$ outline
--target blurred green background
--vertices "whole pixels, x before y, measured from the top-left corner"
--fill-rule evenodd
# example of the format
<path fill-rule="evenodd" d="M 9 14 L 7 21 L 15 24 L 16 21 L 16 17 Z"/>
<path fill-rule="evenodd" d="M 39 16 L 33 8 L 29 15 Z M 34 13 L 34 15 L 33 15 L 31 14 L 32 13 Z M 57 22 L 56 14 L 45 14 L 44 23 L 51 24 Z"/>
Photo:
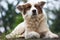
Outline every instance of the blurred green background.
<path fill-rule="evenodd" d="M 3 35 L 3 36 L 7 34 L 8 33 L 10 33 L 17 25 L 23 21 L 23 19 L 21 13 L 17 10 L 16 6 L 20 3 L 26 2 L 26 0 L 0 0 L 0 33 L 1 37 Z M 47 20 L 50 30 L 51 28 L 51 31 L 55 33 L 59 33 L 60 31 L 60 0 L 46 0 L 47 2 L 43 9 L 44 9 L 46 14 L 47 14 L 48 22 Z M 1 35 L 1 34 L 2 34 L 2 35 Z"/>

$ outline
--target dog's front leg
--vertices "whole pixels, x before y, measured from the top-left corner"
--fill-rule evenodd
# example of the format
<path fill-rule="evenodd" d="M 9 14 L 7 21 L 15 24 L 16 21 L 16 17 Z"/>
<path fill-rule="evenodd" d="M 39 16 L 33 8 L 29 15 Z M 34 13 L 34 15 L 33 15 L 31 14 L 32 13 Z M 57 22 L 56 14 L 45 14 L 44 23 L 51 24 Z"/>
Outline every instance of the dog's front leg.
<path fill-rule="evenodd" d="M 25 39 L 34 38 L 40 38 L 40 34 L 36 32 L 32 31 L 33 32 L 27 32 L 29 33 L 25 32 Z"/>
<path fill-rule="evenodd" d="M 22 23 L 21 23 L 18 25 L 17 26 L 10 34 L 6 35 L 7 40 L 8 39 L 11 38 L 22 37 L 23 37 L 22 34 L 25 30 L 25 25 L 23 21 Z M 19 35 L 20 35 L 20 36 L 19 37 Z"/>
<path fill-rule="evenodd" d="M 46 31 L 45 38 L 58 38 L 58 35 L 51 32 L 51 31 L 48 31 L 47 33 Z"/>

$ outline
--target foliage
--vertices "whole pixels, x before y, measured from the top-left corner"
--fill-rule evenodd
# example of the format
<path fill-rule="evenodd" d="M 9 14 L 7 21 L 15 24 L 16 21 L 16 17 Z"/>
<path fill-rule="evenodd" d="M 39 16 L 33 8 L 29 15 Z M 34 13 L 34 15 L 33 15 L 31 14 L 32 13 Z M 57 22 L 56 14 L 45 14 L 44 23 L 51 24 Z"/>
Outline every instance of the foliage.
<path fill-rule="evenodd" d="M 15 27 L 24 20 L 23 19 L 23 18 L 21 14 L 17 14 L 15 18 L 15 23 L 14 21 L 13 27 Z"/>
<path fill-rule="evenodd" d="M 52 26 L 50 27 L 52 31 L 57 33 L 60 32 L 60 9 L 58 10 L 55 9 L 51 11 L 56 15 L 56 18 L 53 22 Z"/>
<path fill-rule="evenodd" d="M 1 12 L 0 10 L 2 18 L 1 19 L 3 22 L 3 24 L 2 24 L 5 29 L 5 33 L 6 32 L 8 31 L 7 28 L 8 27 L 10 28 L 9 32 L 10 31 L 14 29 L 16 26 L 18 24 L 23 21 L 23 19 L 21 15 L 22 14 L 16 13 L 15 8 L 16 10 L 16 6 L 13 5 L 13 3 L 9 4 L 8 1 L 4 1 L 8 4 L 7 7 L 8 5 L 8 10 L 6 10 L 1 4 L 0 8 Z M 5 15 L 3 15 L 3 11 L 4 11 Z M 19 2 L 18 0 L 18 2 L 17 5 Z M 0 1 L 1 2 L 3 0 Z"/>

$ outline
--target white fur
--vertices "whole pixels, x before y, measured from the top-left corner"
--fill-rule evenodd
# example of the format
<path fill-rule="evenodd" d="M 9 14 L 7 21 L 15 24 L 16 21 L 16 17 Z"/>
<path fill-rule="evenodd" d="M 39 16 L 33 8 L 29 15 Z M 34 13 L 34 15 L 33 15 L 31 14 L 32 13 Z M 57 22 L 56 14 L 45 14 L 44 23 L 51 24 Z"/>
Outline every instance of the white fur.
<path fill-rule="evenodd" d="M 26 31 L 25 34 L 25 39 L 36 37 L 36 38 L 40 38 L 40 34 L 36 32 L 33 31 L 28 33 Z"/>
<path fill-rule="evenodd" d="M 44 39 L 45 38 L 58 38 L 58 35 L 53 33 L 50 31 L 48 31 L 45 35 Z"/>
<path fill-rule="evenodd" d="M 16 26 L 16 27 L 10 34 L 6 35 L 6 38 L 14 38 L 18 35 L 20 35 L 23 31 L 24 33 L 25 27 L 25 23 L 23 22 L 19 24 Z"/>

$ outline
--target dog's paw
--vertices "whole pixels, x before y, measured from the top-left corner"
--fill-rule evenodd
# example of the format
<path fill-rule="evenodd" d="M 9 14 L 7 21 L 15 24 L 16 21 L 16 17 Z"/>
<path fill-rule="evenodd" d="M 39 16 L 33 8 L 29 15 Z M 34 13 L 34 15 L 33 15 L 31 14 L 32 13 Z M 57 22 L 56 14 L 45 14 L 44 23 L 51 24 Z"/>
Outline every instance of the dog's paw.
<path fill-rule="evenodd" d="M 56 34 L 52 33 L 48 33 L 45 37 L 46 38 L 58 38 L 60 37 Z"/>
<path fill-rule="evenodd" d="M 40 34 L 36 32 L 32 31 L 34 32 L 30 32 L 27 34 L 26 32 L 25 36 L 25 39 L 34 38 L 40 38 Z"/>
<path fill-rule="evenodd" d="M 9 34 L 5 36 L 8 40 L 9 39 L 11 38 L 10 34 Z"/>
<path fill-rule="evenodd" d="M 57 34 L 50 34 L 49 37 L 52 38 L 59 38 Z"/>

